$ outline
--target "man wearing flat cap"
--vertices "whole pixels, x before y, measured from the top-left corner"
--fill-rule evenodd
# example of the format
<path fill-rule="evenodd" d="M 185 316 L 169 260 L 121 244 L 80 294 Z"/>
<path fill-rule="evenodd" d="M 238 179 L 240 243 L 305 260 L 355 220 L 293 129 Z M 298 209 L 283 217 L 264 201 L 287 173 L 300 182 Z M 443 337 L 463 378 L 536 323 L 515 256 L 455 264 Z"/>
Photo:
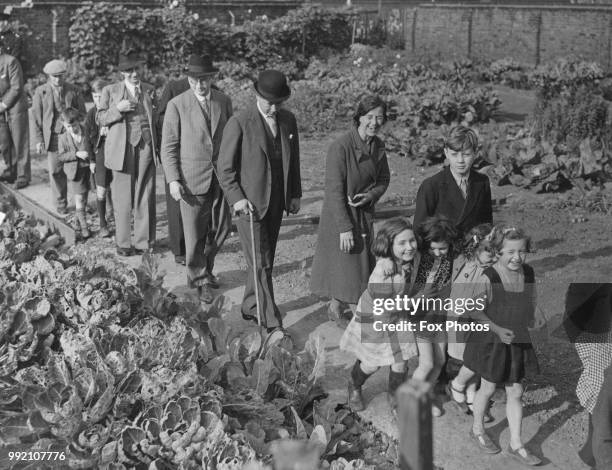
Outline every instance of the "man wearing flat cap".
<path fill-rule="evenodd" d="M 15 189 L 20 189 L 28 185 L 30 181 L 30 166 L 28 116 L 28 109 L 22 69 L 18 60 L 5 49 L 2 36 L 0 34 L 0 151 L 7 167 L 0 176 L 0 180 L 15 184 Z M 0 14 L 0 21 L 9 21 L 8 15 Z"/>
<path fill-rule="evenodd" d="M 206 303 L 212 302 L 211 282 L 207 256 L 205 251 L 215 198 L 218 192 L 216 188 L 215 168 L 224 127 L 233 113 L 231 100 L 221 92 L 211 89 L 211 82 L 217 71 L 208 55 L 203 57 L 192 57 L 187 72 L 190 89 L 170 100 L 166 108 L 162 133 L 161 156 L 165 174 L 171 196 L 174 200 L 179 201 L 185 241 L 187 280 L 189 287 L 197 288 L 200 300 Z"/>
<path fill-rule="evenodd" d="M 67 214 L 67 178 L 57 154 L 58 146 L 58 137 L 64 130 L 60 118 L 61 112 L 69 108 L 75 109 L 84 117 L 86 113 L 84 101 L 79 88 L 69 83 L 65 83 L 66 64 L 63 60 L 53 59 L 45 65 L 43 71 L 48 78 L 46 83 L 36 88 L 33 99 L 32 108 L 32 114 L 34 121 L 35 143 L 37 153 L 47 152 L 50 183 L 52 194 L 55 200 L 57 213 Z"/>
<path fill-rule="evenodd" d="M 213 274 L 215 257 L 231 230 L 231 211 L 220 188 L 216 174 L 213 174 L 211 184 L 214 194 L 211 222 L 207 234 L 205 249 L 207 269 L 204 281 L 210 288 L 219 288 L 218 278 Z M 177 264 L 185 264 L 185 246 L 183 226 L 181 218 L 180 201 L 176 201 L 170 193 L 168 182 L 167 180 L 165 186 L 169 245 Z M 161 139 L 164 118 L 167 105 L 173 98 L 190 89 L 189 79 L 185 77 L 178 80 L 172 80 L 168 82 L 162 91 L 158 108 L 158 135 Z M 196 66 L 201 59 L 199 55 L 191 54 L 185 73 L 192 66 Z M 211 90 L 220 90 L 211 81 L 210 86 Z"/>
<path fill-rule="evenodd" d="M 257 310 L 255 288 L 257 282 L 262 323 L 269 331 L 282 325 L 282 317 L 274 299 L 272 272 L 277 241 L 284 212 L 294 214 L 299 211 L 302 193 L 301 184 L 298 131 L 295 116 L 280 105 L 290 97 L 290 90 L 285 76 L 279 71 L 267 70 L 260 73 L 255 85 L 256 98 L 249 108 L 230 119 L 224 131 L 219 156 L 218 166 L 219 180 L 227 200 L 239 216 L 237 226 L 243 250 L 249 269 L 241 310 L 244 319 L 256 321 Z M 251 239 L 249 212 L 254 215 L 254 240 Z M 253 261 L 256 265 L 257 275 L 253 275 Z M 252 240 L 255 246 L 255 254 L 252 249 Z"/>
<path fill-rule="evenodd" d="M 105 166 L 114 172 L 111 187 L 116 227 L 115 236 L 117 253 L 121 256 L 129 256 L 143 253 L 155 241 L 155 167 L 161 163 L 154 144 L 156 140 L 154 87 L 140 81 L 141 70 L 144 62 L 134 51 L 120 56 L 118 68 L 124 80 L 105 87 L 102 92 L 98 117 L 101 126 L 108 126 L 108 132 L 105 143 Z M 131 226 L 133 210 L 134 242 L 132 246 Z"/>

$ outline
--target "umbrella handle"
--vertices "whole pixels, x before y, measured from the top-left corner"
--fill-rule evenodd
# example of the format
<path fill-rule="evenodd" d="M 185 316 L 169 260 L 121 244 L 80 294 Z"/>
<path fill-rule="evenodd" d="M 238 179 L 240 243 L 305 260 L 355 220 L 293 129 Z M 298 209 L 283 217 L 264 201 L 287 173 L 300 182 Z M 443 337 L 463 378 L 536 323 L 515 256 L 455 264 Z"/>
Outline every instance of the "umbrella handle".
<path fill-rule="evenodd" d="M 256 305 L 257 319 L 258 325 L 261 329 L 261 322 L 260 305 L 258 284 L 257 269 L 257 258 L 255 250 L 254 230 L 254 226 L 253 211 L 249 210 L 250 232 L 251 238 L 252 260 L 254 283 L 256 301 Z"/>

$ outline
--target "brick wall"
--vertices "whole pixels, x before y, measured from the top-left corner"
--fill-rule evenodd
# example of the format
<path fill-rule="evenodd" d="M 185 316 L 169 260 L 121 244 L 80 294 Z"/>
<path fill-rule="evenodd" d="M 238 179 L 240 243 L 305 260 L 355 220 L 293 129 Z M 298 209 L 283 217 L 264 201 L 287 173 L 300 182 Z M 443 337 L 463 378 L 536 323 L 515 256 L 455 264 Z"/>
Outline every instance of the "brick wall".
<path fill-rule="evenodd" d="M 591 6 L 536 6 L 450 5 L 423 4 L 404 10 L 406 46 L 416 57 L 443 60 L 471 57 L 476 59 L 493 60 L 506 57 L 512 57 L 522 62 L 533 65 L 571 54 L 590 60 L 598 61 L 605 69 L 612 70 L 612 8 Z"/>

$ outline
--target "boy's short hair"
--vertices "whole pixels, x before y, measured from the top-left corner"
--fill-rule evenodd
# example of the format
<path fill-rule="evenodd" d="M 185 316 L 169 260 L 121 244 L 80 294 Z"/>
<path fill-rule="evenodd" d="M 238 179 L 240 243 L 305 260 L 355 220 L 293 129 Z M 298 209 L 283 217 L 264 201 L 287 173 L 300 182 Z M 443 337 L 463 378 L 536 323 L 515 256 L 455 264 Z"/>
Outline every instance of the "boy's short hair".
<path fill-rule="evenodd" d="M 63 123 L 70 124 L 78 123 L 80 120 L 80 113 L 75 109 L 71 108 L 67 108 L 61 112 L 60 118 Z"/>
<path fill-rule="evenodd" d="M 452 128 L 444 143 L 445 148 L 449 148 L 449 149 L 457 152 L 466 150 L 470 150 L 476 153 L 479 145 L 478 137 L 475 131 L 470 128 L 460 125 L 459 125 Z"/>
<path fill-rule="evenodd" d="M 90 85 L 91 87 L 92 93 L 100 93 L 103 89 L 105 87 L 109 84 L 108 82 L 100 78 L 97 78 L 92 81 Z"/>

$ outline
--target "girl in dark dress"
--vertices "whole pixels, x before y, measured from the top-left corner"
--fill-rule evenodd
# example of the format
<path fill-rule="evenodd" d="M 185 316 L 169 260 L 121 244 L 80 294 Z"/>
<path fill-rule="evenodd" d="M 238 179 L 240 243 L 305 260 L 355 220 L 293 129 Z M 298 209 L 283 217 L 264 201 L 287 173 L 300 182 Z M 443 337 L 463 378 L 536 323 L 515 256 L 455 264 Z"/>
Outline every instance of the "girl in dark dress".
<path fill-rule="evenodd" d="M 314 294 L 331 299 L 329 310 L 330 319 L 338 320 L 343 311 L 342 304 L 349 304 L 354 312 L 357 302 L 367 286 L 369 276 L 374 266 L 374 259 L 370 251 L 373 232 L 372 227 L 375 204 L 385 192 L 389 184 L 390 176 L 384 143 L 376 136 L 386 119 L 386 105 L 378 96 L 366 96 L 359 104 L 351 129 L 336 140 L 330 147 L 326 162 L 325 193 L 311 278 L 311 289 Z"/>
<path fill-rule="evenodd" d="M 496 226 L 490 243 L 499 256 L 494 265 L 483 271 L 483 292 L 480 296 L 486 296 L 487 307 L 485 312 L 472 311 L 472 316 L 488 325 L 490 330 L 470 333 L 464 355 L 464 363 L 466 367 L 481 376 L 481 385 L 474 399 L 474 420 L 470 436 L 485 453 L 497 453 L 501 450 L 486 433 L 484 427 L 484 418 L 489 401 L 495 390 L 497 384 L 505 384 L 507 399 L 506 410 L 510 433 L 510 444 L 507 450 L 508 455 L 526 465 L 538 465 L 542 461 L 524 447 L 521 436 L 523 380 L 532 372 L 537 371 L 537 363 L 528 328 L 536 323 L 534 272 L 525 262 L 530 246 L 530 238 L 521 230 L 514 227 Z M 537 327 L 542 324 L 542 319 L 538 318 Z"/>

